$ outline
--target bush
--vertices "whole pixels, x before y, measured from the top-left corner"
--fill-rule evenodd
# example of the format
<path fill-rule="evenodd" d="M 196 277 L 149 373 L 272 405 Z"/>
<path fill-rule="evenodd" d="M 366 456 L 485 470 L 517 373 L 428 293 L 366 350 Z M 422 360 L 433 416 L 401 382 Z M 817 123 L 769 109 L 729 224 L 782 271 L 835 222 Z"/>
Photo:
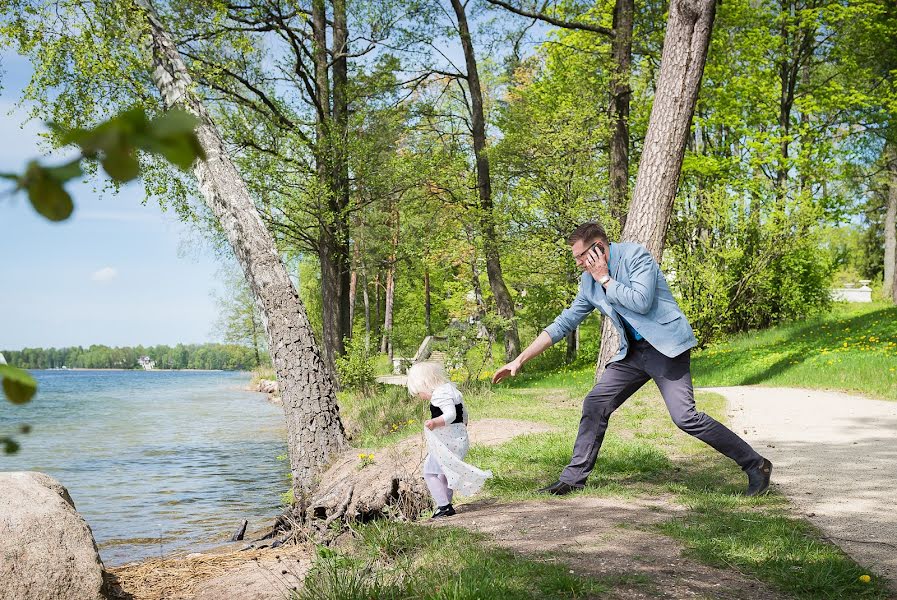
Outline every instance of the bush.
<path fill-rule="evenodd" d="M 372 391 L 376 379 L 374 361 L 367 348 L 363 336 L 354 336 L 346 341 L 346 351 L 344 355 L 336 358 L 336 366 L 341 385 L 346 389 L 360 392 L 365 395 L 369 395 Z"/>

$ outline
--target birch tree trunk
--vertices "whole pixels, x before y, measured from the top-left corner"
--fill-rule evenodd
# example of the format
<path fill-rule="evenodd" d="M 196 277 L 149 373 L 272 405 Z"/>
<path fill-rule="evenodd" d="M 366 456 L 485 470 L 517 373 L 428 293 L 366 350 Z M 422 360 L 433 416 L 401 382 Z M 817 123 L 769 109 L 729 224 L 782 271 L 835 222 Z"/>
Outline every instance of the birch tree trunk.
<path fill-rule="evenodd" d="M 884 280 L 883 288 L 885 297 L 897 304 L 897 259 L 897 144 L 890 142 L 886 148 L 886 156 L 888 176 L 888 194 L 885 224 Z"/>
<path fill-rule="evenodd" d="M 189 92 L 192 82 L 178 51 L 149 0 L 137 0 L 137 4 L 144 10 L 149 28 L 149 45 L 152 55 L 152 78 L 168 108 L 181 107 L 195 114 L 200 120 L 196 133 L 207 158 L 196 162 L 194 170 L 203 199 L 218 220 L 240 264 L 249 286 L 261 306 L 271 354 L 281 390 L 288 432 L 288 445 L 295 497 L 302 507 L 316 482 L 315 478 L 346 446 L 346 438 L 339 414 L 332 378 L 322 359 L 304 308 L 280 258 L 273 239 L 261 220 L 243 179 L 228 156 L 219 132 L 202 104 Z"/>
<path fill-rule="evenodd" d="M 705 64 L 716 8 L 716 0 L 673 0 L 670 5 L 656 92 L 637 177 L 622 240 L 641 243 L 660 262 L 677 189 L 684 153 Z M 608 318 L 602 326 L 601 350 L 596 370 L 596 380 L 600 377 L 607 362 L 620 349 L 615 329 Z"/>
<path fill-rule="evenodd" d="M 471 127 L 476 165 L 477 188 L 479 200 L 479 218 L 485 256 L 487 275 L 498 313 L 507 323 L 504 331 L 506 360 L 511 361 L 520 353 L 520 342 L 515 317 L 514 305 L 503 277 L 494 216 L 489 165 L 486 149 L 485 119 L 482 93 L 475 54 L 466 16 L 465 5 L 459 0 L 450 0 L 458 22 L 458 29 L 465 59 L 467 73 L 466 77 L 470 98 Z"/>

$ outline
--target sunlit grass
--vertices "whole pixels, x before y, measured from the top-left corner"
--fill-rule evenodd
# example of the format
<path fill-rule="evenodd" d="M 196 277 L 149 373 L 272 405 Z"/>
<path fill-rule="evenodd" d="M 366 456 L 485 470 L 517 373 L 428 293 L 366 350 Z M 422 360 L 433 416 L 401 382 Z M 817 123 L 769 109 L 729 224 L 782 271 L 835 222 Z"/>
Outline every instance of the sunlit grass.
<path fill-rule="evenodd" d="M 573 495 L 670 498 L 688 509 L 654 531 L 680 539 L 693 557 L 712 565 L 740 570 L 798 598 L 888 598 L 888 592 L 879 579 L 859 580 L 867 572 L 806 522 L 792 517 L 788 500 L 775 494 L 759 498 L 745 498 L 746 477 L 734 463 L 675 427 L 655 386 L 649 383 L 614 414 L 599 459 L 585 489 Z M 897 365 L 897 307 L 865 306 L 838 307 L 832 315 L 742 336 L 694 354 L 693 369 L 701 386 L 753 383 L 852 390 L 897 400 L 894 371 Z M 482 494 L 504 501 L 538 498 L 536 489 L 554 481 L 571 457 L 583 398 L 593 385 L 594 367 L 582 364 L 548 373 L 527 372 L 500 386 L 477 385 L 463 390 L 472 419 L 508 418 L 547 423 L 553 431 L 521 436 L 495 447 L 473 446 L 468 461 L 494 472 Z M 519 570 L 506 571 L 503 551 L 481 544 L 473 554 L 468 554 L 466 533 L 456 532 L 461 555 L 485 563 L 497 585 L 466 572 L 463 558 L 452 576 L 458 578 L 456 587 L 426 587 L 426 560 L 403 567 L 408 576 L 396 579 L 389 568 L 371 567 L 373 558 L 352 558 L 347 567 L 321 561 L 322 582 L 340 572 L 360 590 L 319 597 L 407 598 L 414 597 L 551 597 L 571 582 L 537 570 L 524 577 Z M 356 436 L 369 447 L 389 444 L 411 433 L 390 428 L 392 423 L 425 418 L 426 404 L 410 398 L 402 388 L 383 389 L 373 398 L 354 397 L 346 402 L 343 414 L 358 420 Z M 720 395 L 698 391 L 697 408 L 725 423 L 725 401 Z M 428 541 L 417 537 L 412 526 L 392 524 L 388 527 L 411 527 L 409 534 L 395 530 L 388 535 L 415 538 L 413 554 L 426 556 Z M 593 593 L 599 582 L 578 581 L 568 594 Z M 369 551 L 392 553 L 387 542 L 368 536 Z"/>
<path fill-rule="evenodd" d="M 785 325 L 758 332 L 746 333 L 694 353 L 692 359 L 693 374 L 696 385 L 706 386 L 759 385 L 777 385 L 856 392 L 877 398 L 897 400 L 897 306 L 886 304 L 837 305 L 832 312 L 809 320 Z"/>

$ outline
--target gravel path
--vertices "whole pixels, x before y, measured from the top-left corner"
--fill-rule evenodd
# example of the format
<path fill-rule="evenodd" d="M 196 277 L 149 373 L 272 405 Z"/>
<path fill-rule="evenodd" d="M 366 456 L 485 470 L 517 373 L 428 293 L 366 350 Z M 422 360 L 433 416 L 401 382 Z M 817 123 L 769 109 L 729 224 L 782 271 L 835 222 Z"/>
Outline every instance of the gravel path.
<path fill-rule="evenodd" d="M 772 480 L 774 488 L 790 497 L 800 511 L 857 561 L 890 580 L 891 585 L 897 592 L 897 402 L 874 400 L 843 393 L 800 389 L 753 387 L 704 388 L 722 394 L 728 401 L 730 422 L 737 433 L 743 436 L 774 464 Z"/>

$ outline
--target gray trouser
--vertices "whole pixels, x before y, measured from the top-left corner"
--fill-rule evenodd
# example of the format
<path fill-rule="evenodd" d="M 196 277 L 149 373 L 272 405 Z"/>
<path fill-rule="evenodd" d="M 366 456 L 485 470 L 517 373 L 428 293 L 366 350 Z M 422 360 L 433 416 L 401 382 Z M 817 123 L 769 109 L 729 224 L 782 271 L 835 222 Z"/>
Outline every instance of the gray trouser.
<path fill-rule="evenodd" d="M 623 360 L 609 364 L 599 381 L 584 399 L 580 423 L 571 461 L 561 474 L 560 481 L 576 487 L 584 485 L 595 464 L 607 428 L 610 415 L 651 378 L 659 389 L 674 423 L 682 430 L 706 443 L 745 469 L 758 466 L 763 458 L 748 444 L 732 431 L 704 413 L 696 411 L 690 367 L 690 350 L 672 358 L 666 357 L 645 341 L 641 340 L 631 344 L 627 355 Z"/>

